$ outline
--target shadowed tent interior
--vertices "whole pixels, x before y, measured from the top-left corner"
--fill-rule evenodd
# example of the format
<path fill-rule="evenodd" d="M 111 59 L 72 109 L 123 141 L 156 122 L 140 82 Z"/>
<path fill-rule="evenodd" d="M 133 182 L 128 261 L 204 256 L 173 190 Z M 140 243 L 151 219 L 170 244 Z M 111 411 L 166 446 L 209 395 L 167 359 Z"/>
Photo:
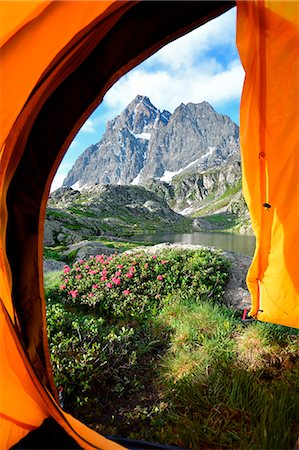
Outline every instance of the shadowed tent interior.
<path fill-rule="evenodd" d="M 53 443 L 51 448 L 74 448 L 74 442 L 81 448 L 117 449 L 129 443 L 118 443 L 97 434 L 59 408 L 51 371 L 46 331 L 42 260 L 43 248 L 43 229 L 46 205 L 51 182 L 64 154 L 78 130 L 102 99 L 107 90 L 125 73 L 169 42 L 235 6 L 233 1 L 160 2 L 136 1 L 54 1 L 6 2 L 0 2 L 1 37 L 1 133 L 0 196 L 1 238 L 0 244 L 1 326 L 1 360 L 7 362 L 1 365 L 1 448 L 35 448 L 20 439 L 30 439 L 45 419 L 61 444 Z M 250 211 L 257 242 L 255 257 L 248 276 L 248 285 L 252 294 L 252 315 L 260 320 L 299 327 L 299 246 L 297 229 L 299 220 L 299 190 L 297 181 L 299 170 L 299 78 L 298 73 L 299 7 L 297 2 L 237 1 L 238 17 L 237 44 L 246 75 L 241 104 L 241 136 L 244 192 Z M 60 432 L 65 434 L 65 447 L 61 447 L 62 438 Z"/>

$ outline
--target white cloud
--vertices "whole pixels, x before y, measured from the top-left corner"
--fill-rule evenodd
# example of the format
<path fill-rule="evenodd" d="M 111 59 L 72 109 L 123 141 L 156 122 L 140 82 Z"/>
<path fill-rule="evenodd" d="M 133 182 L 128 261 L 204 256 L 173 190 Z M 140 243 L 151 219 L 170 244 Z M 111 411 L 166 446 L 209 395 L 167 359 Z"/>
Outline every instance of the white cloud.
<path fill-rule="evenodd" d="M 79 143 L 75 138 L 71 143 L 68 149 L 69 150 L 77 149 L 78 148 L 80 144 Z"/>
<path fill-rule="evenodd" d="M 84 124 L 80 130 L 81 132 L 90 133 L 96 133 L 97 131 L 95 121 L 93 119 L 89 118 Z"/>
<path fill-rule="evenodd" d="M 51 185 L 50 192 L 52 192 L 62 186 L 62 184 L 67 175 L 69 171 L 72 167 L 74 162 L 73 160 L 67 160 L 69 159 L 67 153 L 66 155 L 59 166 L 59 167 L 55 175 Z M 77 146 L 77 142 L 73 141 L 75 146 Z"/>
<path fill-rule="evenodd" d="M 235 43 L 236 10 L 233 9 L 228 12 L 211 21 L 179 39 L 165 46 L 159 51 L 148 61 L 147 65 L 158 64 L 163 64 L 174 70 L 178 70 L 183 68 L 187 68 L 194 64 L 201 57 L 209 51 L 220 46 L 226 46 L 233 47 Z"/>
<path fill-rule="evenodd" d="M 205 100 L 226 114 L 226 104 L 235 104 L 237 109 L 240 98 L 244 76 L 243 70 L 237 54 L 235 43 L 236 7 L 226 13 L 177 40 L 167 45 L 139 66 L 120 79 L 105 95 L 103 103 L 85 123 L 71 145 L 65 161 L 74 160 L 79 156 L 80 149 L 84 150 L 92 143 L 99 141 L 105 128 L 106 122 L 122 112 L 125 107 L 139 94 L 148 96 L 156 107 L 161 110 L 166 109 L 171 112 L 182 102 L 186 103 L 190 102 L 197 103 Z M 61 183 L 66 175 L 57 173 L 53 183 Z M 68 168 L 64 168 L 62 172 L 67 172 Z"/>
<path fill-rule="evenodd" d="M 208 101 L 215 107 L 225 102 L 238 101 L 240 97 L 244 78 L 244 73 L 236 52 L 235 41 L 235 31 L 236 11 L 233 9 L 183 37 L 166 46 L 142 64 L 120 79 L 107 93 L 104 99 L 104 104 L 110 110 L 106 118 L 111 118 L 118 114 L 139 94 L 148 96 L 156 107 L 173 111 L 180 103 Z"/>
<path fill-rule="evenodd" d="M 52 192 L 61 187 L 64 180 L 67 174 L 62 172 L 58 171 L 55 176 L 52 182 L 51 189 L 50 187 L 50 192 Z"/>
<path fill-rule="evenodd" d="M 230 63 L 227 69 L 220 70 L 219 66 L 211 61 L 211 64 L 206 64 L 203 70 L 199 71 L 196 67 L 189 68 L 188 70 L 175 72 L 159 71 L 154 73 L 145 71 L 140 69 L 136 69 L 121 80 L 106 94 L 105 101 L 111 110 L 111 114 L 119 113 L 135 96 L 139 94 L 149 96 L 154 105 L 161 109 L 167 109 L 172 112 L 180 103 L 208 101 L 214 106 L 221 103 L 240 99 L 244 75 L 242 67 L 239 61 L 234 61 Z"/>

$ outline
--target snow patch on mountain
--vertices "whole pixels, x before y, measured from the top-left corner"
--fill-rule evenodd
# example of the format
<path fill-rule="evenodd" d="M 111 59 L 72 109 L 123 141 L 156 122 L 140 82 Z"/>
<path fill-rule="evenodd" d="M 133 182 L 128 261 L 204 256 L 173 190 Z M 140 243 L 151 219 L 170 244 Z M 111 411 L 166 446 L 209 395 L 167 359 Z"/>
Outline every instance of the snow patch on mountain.
<path fill-rule="evenodd" d="M 136 138 L 138 139 L 142 139 L 149 140 L 151 137 L 151 133 L 144 132 L 140 133 L 137 134 L 133 132 L 130 130 L 129 130 L 132 135 Z"/>
<path fill-rule="evenodd" d="M 75 190 L 81 191 L 83 188 L 84 187 L 80 187 L 80 180 L 78 181 L 71 186 L 72 189 Z"/>
<path fill-rule="evenodd" d="M 185 169 L 182 168 L 175 172 L 168 171 L 166 170 L 163 175 L 160 179 L 162 181 L 168 182 L 169 183 L 172 179 L 172 178 L 180 173 Z"/>
<path fill-rule="evenodd" d="M 203 155 L 201 156 L 201 160 L 202 160 L 209 157 L 210 156 L 212 156 L 214 151 L 216 150 L 216 147 L 208 147 L 208 149 L 209 151 Z"/>
<path fill-rule="evenodd" d="M 130 184 L 133 185 L 138 185 L 140 181 L 140 177 L 142 173 L 142 172 L 144 169 L 145 162 L 147 157 L 147 152 L 145 152 L 144 155 L 143 161 L 143 165 L 140 171 L 136 177 L 132 180 Z"/>
<path fill-rule="evenodd" d="M 189 164 L 175 172 L 167 171 L 165 171 L 163 175 L 160 179 L 160 181 L 171 182 L 173 178 L 174 177 L 182 172 L 186 170 L 200 161 L 200 159 L 196 159 L 196 160 L 189 163 Z"/>

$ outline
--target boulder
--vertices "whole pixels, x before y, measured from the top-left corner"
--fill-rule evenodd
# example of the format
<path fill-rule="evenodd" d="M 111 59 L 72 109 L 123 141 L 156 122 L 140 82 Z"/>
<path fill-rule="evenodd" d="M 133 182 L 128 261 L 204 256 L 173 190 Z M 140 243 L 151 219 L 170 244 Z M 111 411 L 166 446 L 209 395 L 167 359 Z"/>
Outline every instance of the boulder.
<path fill-rule="evenodd" d="M 233 308 L 238 310 L 242 310 L 245 308 L 250 308 L 251 304 L 251 299 L 250 294 L 247 288 L 246 281 L 246 277 L 250 266 L 252 261 L 251 257 L 241 254 L 233 252 L 223 251 L 224 256 L 228 258 L 231 262 L 231 266 L 229 270 L 229 279 L 225 288 L 224 303 Z"/>
<path fill-rule="evenodd" d="M 62 270 L 65 264 L 65 262 L 52 259 L 44 259 L 43 265 L 44 273 L 55 271 L 59 271 Z"/>
<path fill-rule="evenodd" d="M 76 260 L 89 258 L 90 256 L 94 256 L 98 255 L 103 254 L 108 256 L 114 253 L 115 253 L 115 249 L 106 246 L 98 242 L 96 242 L 86 241 L 79 249 L 76 256 Z"/>

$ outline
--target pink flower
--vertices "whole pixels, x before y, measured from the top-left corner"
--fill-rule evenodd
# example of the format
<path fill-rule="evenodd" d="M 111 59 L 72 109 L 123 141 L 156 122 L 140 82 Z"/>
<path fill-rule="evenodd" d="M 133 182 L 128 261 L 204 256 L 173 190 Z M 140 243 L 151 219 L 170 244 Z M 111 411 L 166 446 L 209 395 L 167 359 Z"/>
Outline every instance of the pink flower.
<path fill-rule="evenodd" d="M 64 268 L 63 273 L 66 274 L 70 272 L 71 270 L 68 266 L 64 266 Z"/>
<path fill-rule="evenodd" d="M 157 259 L 157 256 L 155 255 L 152 256 L 153 259 Z"/>
<path fill-rule="evenodd" d="M 90 270 L 88 273 L 88 274 L 93 275 L 97 273 L 99 271 L 95 270 Z"/>
<path fill-rule="evenodd" d="M 157 280 L 162 281 L 163 280 L 163 276 L 162 275 L 158 275 L 157 278 Z"/>
<path fill-rule="evenodd" d="M 89 265 L 85 265 L 84 267 L 85 269 L 89 269 L 91 267 Z"/>
<path fill-rule="evenodd" d="M 102 276 L 100 280 L 102 281 L 106 281 L 107 279 L 107 277 L 103 276 Z"/>
<path fill-rule="evenodd" d="M 129 295 L 131 293 L 129 289 L 127 289 L 123 291 L 124 296 L 125 295 Z"/>
<path fill-rule="evenodd" d="M 112 288 L 113 287 L 112 283 L 108 282 L 110 283 L 108 283 L 105 285 L 109 288 Z"/>
<path fill-rule="evenodd" d="M 68 279 L 63 280 L 65 281 L 66 284 L 69 280 L 70 279 Z"/>
<path fill-rule="evenodd" d="M 123 267 L 123 265 L 122 264 L 118 264 L 117 267 L 118 269 L 122 269 Z"/>
<path fill-rule="evenodd" d="M 144 268 L 148 268 L 148 263 L 145 263 L 144 266 Z"/>
<path fill-rule="evenodd" d="M 113 276 L 112 281 L 113 283 L 117 285 L 119 285 L 121 282 L 120 278 L 114 277 Z"/>
<path fill-rule="evenodd" d="M 128 278 L 132 278 L 133 277 L 133 273 L 131 272 L 130 272 L 126 274 L 127 279 Z"/>
<path fill-rule="evenodd" d="M 169 261 L 166 260 L 161 260 L 161 264 L 165 264 Z"/>
<path fill-rule="evenodd" d="M 72 297 L 72 298 L 76 298 L 78 293 L 78 290 L 72 290 L 68 292 Z"/>
<path fill-rule="evenodd" d="M 98 285 L 97 284 L 93 284 L 92 287 L 93 289 L 97 289 L 98 287 Z"/>
<path fill-rule="evenodd" d="M 81 271 L 81 268 L 77 266 L 75 268 L 76 271 Z"/>
<path fill-rule="evenodd" d="M 60 289 L 64 290 L 66 288 L 66 284 L 62 284 L 61 286 L 60 284 Z"/>
<path fill-rule="evenodd" d="M 89 297 L 94 297 L 94 294 L 93 293 L 89 293 L 88 296 Z"/>
<path fill-rule="evenodd" d="M 82 275 L 78 275 L 77 274 L 76 279 L 81 279 L 82 277 Z"/>
<path fill-rule="evenodd" d="M 82 264 L 83 262 L 84 264 L 84 260 L 83 259 L 79 259 L 78 262 Z"/>
<path fill-rule="evenodd" d="M 112 256 L 108 256 L 107 260 L 110 261 L 114 258 Z"/>
<path fill-rule="evenodd" d="M 129 272 L 134 272 L 135 271 L 135 267 L 133 266 L 129 268 Z"/>
<path fill-rule="evenodd" d="M 90 259 L 93 259 L 95 257 L 92 255 L 90 255 Z"/>
<path fill-rule="evenodd" d="M 118 277 L 121 275 L 121 271 L 119 271 L 115 273 L 115 276 Z"/>
<path fill-rule="evenodd" d="M 103 270 L 102 270 L 101 274 L 102 276 L 106 276 L 107 274 L 107 270 L 105 269 Z"/>

